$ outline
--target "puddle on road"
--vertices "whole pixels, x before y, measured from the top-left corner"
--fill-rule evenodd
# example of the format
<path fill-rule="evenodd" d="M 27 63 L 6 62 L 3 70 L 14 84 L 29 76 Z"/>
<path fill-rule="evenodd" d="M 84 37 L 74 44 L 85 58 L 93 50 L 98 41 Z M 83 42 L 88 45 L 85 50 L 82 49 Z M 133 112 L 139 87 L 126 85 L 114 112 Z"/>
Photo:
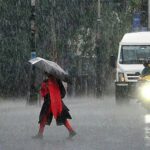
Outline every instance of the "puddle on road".
<path fill-rule="evenodd" d="M 150 148 L 150 114 L 146 114 L 144 117 L 145 125 L 145 143 L 146 147 Z"/>

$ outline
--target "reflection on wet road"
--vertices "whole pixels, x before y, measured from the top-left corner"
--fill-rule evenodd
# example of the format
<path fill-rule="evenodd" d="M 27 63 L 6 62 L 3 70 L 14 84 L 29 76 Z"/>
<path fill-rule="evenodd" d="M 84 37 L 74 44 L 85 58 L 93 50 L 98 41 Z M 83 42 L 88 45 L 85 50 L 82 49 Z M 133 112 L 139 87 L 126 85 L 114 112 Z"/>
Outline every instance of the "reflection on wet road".
<path fill-rule="evenodd" d="M 146 148 L 149 148 L 150 150 L 150 114 L 146 114 L 144 117 L 145 123 L 145 144 Z"/>

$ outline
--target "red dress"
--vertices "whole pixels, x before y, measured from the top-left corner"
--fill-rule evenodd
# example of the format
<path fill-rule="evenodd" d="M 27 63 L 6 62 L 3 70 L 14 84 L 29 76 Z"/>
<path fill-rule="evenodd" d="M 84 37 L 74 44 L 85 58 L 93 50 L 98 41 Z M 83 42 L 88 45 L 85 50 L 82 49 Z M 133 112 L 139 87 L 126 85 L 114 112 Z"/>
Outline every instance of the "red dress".
<path fill-rule="evenodd" d="M 49 126 L 51 122 L 53 117 L 53 115 L 56 120 L 57 125 L 63 125 L 65 123 L 66 119 L 71 119 L 71 114 L 70 116 L 69 110 L 65 104 L 63 103 L 62 99 L 65 95 L 66 92 L 64 87 L 61 81 L 60 80 L 52 79 L 48 79 L 43 82 L 41 86 L 41 92 L 40 90 L 41 96 L 45 97 L 44 98 L 44 102 L 42 107 L 41 110 L 39 118 L 39 124 L 42 120 L 42 118 L 46 116 L 47 118 L 47 123 Z"/>

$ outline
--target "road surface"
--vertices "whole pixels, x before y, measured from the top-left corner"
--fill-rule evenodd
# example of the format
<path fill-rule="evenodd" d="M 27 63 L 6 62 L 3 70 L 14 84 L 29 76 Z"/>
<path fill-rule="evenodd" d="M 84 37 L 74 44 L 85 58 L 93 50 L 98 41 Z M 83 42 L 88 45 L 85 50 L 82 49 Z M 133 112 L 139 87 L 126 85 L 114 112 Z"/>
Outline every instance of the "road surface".
<path fill-rule="evenodd" d="M 37 133 L 38 129 L 38 117 L 40 109 L 40 106 L 27 106 L 25 100 L 16 100 L 4 102 L 1 99 L 0 106 L 0 150 L 150 150 L 150 117 L 141 105 L 134 100 L 131 101 L 129 105 L 122 106 L 118 106 L 115 104 L 114 97 L 110 96 L 111 97 L 104 97 L 103 99 L 85 98 L 73 98 L 71 99 L 67 98 L 63 100 L 69 108 L 73 118 L 71 121 L 72 126 L 73 126 L 77 133 L 77 135 L 71 140 L 67 140 L 68 133 L 64 126 L 58 127 L 56 125 L 54 119 L 51 126 L 47 126 L 44 133 L 44 138 L 41 140 L 37 140 L 30 138 Z"/>

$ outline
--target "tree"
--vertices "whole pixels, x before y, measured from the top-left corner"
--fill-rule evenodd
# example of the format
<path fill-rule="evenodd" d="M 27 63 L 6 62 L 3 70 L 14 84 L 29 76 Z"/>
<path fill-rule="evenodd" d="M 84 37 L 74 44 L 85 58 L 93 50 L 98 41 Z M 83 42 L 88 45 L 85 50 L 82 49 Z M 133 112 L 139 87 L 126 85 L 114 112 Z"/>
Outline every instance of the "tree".
<path fill-rule="evenodd" d="M 64 1 L 56 0 L 38 0 L 36 10 L 36 19 L 35 19 L 37 27 L 36 38 L 36 49 L 37 55 L 51 60 L 56 60 L 61 66 L 65 65 L 66 57 L 69 62 L 66 69 L 70 71 L 71 74 L 75 73 L 77 74 L 81 73 L 85 70 L 88 75 L 90 80 L 95 77 L 95 67 L 87 67 L 86 69 L 83 61 L 83 67 L 80 63 L 79 65 L 77 60 L 82 60 L 83 56 L 88 56 L 89 58 L 84 61 L 90 62 L 91 66 L 95 66 L 95 51 L 96 33 L 97 11 L 97 0 L 62 0 Z M 2 0 L 0 4 L 0 15 L 1 19 L 0 21 L 1 25 L 0 30 L 0 69 L 1 72 L 0 77 L 0 95 L 26 95 L 27 91 L 28 75 L 29 71 L 26 65 L 27 62 L 30 58 L 30 44 L 29 40 L 30 34 L 30 22 L 29 18 L 31 14 L 30 5 L 30 0 Z M 103 57 L 102 58 L 106 69 L 103 77 L 105 86 L 111 75 L 108 63 L 110 54 L 117 54 L 118 43 L 125 32 L 131 31 L 132 19 L 132 12 L 139 9 L 141 4 L 139 0 L 128 1 L 126 11 L 119 10 L 112 7 L 113 0 L 109 2 L 109 6 L 102 2 L 101 14 L 102 12 L 102 19 L 101 32 L 102 40 L 99 48 L 103 51 Z M 82 54 L 77 56 L 77 49 Z M 81 66 L 79 71 L 77 65 Z M 90 87 L 94 88 L 94 85 Z"/>

